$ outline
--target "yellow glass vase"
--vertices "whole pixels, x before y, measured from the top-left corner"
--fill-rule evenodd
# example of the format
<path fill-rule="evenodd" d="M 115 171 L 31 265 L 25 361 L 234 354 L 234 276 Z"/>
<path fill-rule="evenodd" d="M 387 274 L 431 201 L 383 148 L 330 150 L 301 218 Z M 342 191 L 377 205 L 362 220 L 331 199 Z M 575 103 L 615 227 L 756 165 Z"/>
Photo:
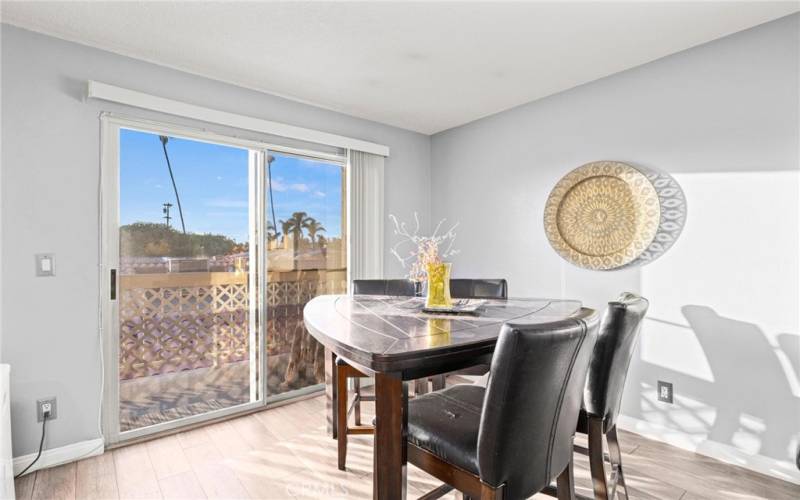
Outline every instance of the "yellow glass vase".
<path fill-rule="evenodd" d="M 451 338 L 451 320 L 439 318 L 431 318 L 427 320 L 428 324 L 428 328 L 427 347 L 437 347 L 449 345 Z"/>
<path fill-rule="evenodd" d="M 450 283 L 451 263 L 436 263 L 427 265 L 427 273 L 428 277 L 426 302 L 425 306 L 429 308 L 439 308 L 450 307 L 452 304 L 450 293 Z"/>

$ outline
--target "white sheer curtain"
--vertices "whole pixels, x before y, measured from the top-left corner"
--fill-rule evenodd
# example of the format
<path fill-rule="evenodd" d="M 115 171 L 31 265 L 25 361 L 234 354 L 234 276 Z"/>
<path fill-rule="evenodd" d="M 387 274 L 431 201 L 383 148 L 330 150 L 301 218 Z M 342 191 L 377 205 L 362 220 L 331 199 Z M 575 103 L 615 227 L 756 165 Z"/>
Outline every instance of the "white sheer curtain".
<path fill-rule="evenodd" d="M 384 255 L 384 156 L 350 150 L 349 155 L 349 204 L 350 258 L 349 263 L 350 279 L 383 278 Z"/>

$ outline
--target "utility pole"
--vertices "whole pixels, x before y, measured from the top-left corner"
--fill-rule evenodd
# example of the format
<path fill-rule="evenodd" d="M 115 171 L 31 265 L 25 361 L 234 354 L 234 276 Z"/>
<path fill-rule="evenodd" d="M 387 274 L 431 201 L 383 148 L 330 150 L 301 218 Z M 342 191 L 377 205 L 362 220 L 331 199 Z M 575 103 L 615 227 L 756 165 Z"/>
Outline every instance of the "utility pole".
<path fill-rule="evenodd" d="M 169 139 L 167 136 L 159 136 L 168 168 L 169 173 L 173 187 L 176 198 L 183 233 L 186 234 L 186 232 L 184 220 L 181 203 L 178 191 L 172 169 L 166 146 Z"/>
<path fill-rule="evenodd" d="M 163 217 L 166 221 L 166 223 L 167 227 L 171 227 L 170 225 L 170 221 L 172 218 L 170 215 L 170 209 L 173 205 L 171 203 L 168 202 L 163 204 L 162 212 L 164 213 L 164 217 Z"/>

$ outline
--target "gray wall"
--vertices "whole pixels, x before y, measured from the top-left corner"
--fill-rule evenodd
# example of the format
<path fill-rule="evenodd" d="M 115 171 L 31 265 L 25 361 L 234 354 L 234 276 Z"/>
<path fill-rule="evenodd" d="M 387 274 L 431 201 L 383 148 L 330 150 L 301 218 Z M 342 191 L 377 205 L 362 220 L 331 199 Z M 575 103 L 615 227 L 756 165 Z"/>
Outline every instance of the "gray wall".
<path fill-rule="evenodd" d="M 98 225 L 99 113 L 105 109 L 179 124 L 182 120 L 100 102 L 84 101 L 86 80 L 92 79 L 225 110 L 363 139 L 388 145 L 392 156 L 386 160 L 385 211 L 409 220 L 415 210 L 427 216 L 429 212 L 430 137 L 259 93 L 8 26 L 2 24 L 2 301 L 2 361 L 12 364 L 12 413 L 15 456 L 36 451 L 40 430 L 34 415 L 36 397 L 57 395 L 60 413 L 48 428 L 47 448 L 53 448 L 97 437 L 101 377 L 98 356 Z M 56 278 L 34 278 L 33 254 L 53 251 L 57 257 Z M 401 276 L 400 266 L 386 255 L 386 275 Z"/>
<path fill-rule="evenodd" d="M 511 296 L 575 297 L 597 308 L 624 290 L 642 292 L 653 303 L 628 380 L 623 412 L 656 428 L 666 428 L 684 444 L 712 451 L 730 446 L 778 460 L 791 461 L 800 437 L 800 369 L 798 205 L 798 59 L 799 15 L 790 16 L 433 136 L 432 145 L 432 219 L 459 220 L 459 254 L 454 260 L 453 276 L 508 277 Z M 545 201 L 553 185 L 571 169 L 594 160 L 617 160 L 671 172 L 686 190 L 690 214 L 684 234 L 668 254 L 644 269 L 592 273 L 561 261 L 545 239 L 542 220 Z M 656 380 L 673 381 L 678 401 L 672 406 L 655 401 Z"/>
<path fill-rule="evenodd" d="M 97 437 L 100 379 L 98 352 L 97 202 L 99 113 L 105 110 L 181 123 L 175 118 L 83 100 L 85 80 L 95 79 L 164 96 L 387 144 L 393 149 L 386 168 L 386 211 L 408 221 L 415 210 L 426 220 L 444 218 L 461 221 L 455 276 L 508 276 L 512 295 L 576 297 L 597 308 L 621 290 L 640 291 L 654 303 L 630 372 L 623 410 L 630 417 L 678 431 L 674 434 L 698 446 L 732 446 L 778 460 L 788 460 L 798 441 L 800 382 L 798 197 L 798 16 L 789 17 L 434 136 L 430 138 L 2 25 L 2 171 L 1 175 L 2 281 L 1 360 L 12 364 L 14 455 L 34 452 L 38 435 L 33 400 L 48 395 L 59 396 L 59 419 L 51 424 L 47 445 L 51 448 Z M 667 255 L 649 267 L 601 274 L 577 269 L 557 258 L 544 237 L 541 220 L 545 198 L 557 180 L 573 167 L 598 159 L 615 159 L 672 172 L 688 193 L 689 219 L 683 236 Z M 58 262 L 56 279 L 33 278 L 33 253 L 56 252 Z M 677 405 L 656 403 L 653 387 L 657 379 L 675 382 Z M 386 275 L 401 276 L 402 269 L 387 255 Z"/>

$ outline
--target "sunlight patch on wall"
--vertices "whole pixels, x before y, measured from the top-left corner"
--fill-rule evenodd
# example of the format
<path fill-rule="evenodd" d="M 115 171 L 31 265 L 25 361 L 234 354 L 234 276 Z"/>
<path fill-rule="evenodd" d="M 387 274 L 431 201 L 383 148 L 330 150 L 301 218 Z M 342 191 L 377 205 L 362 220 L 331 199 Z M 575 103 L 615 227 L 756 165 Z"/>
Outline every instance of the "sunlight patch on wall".
<path fill-rule="evenodd" d="M 745 414 L 739 416 L 739 429 L 734 431 L 732 437 L 731 441 L 733 445 L 749 454 L 758 454 L 761 444 L 761 436 L 766 430 L 766 424 L 764 420 L 756 416 Z"/>
<path fill-rule="evenodd" d="M 659 260 L 641 268 L 641 293 L 652 302 L 640 339 L 640 359 L 632 371 L 641 387 L 637 417 L 651 424 L 686 433 L 681 444 L 694 443 L 699 451 L 707 450 L 717 457 L 736 449 L 752 457 L 765 456 L 793 465 L 798 439 L 795 422 L 800 410 L 800 236 L 800 171 L 688 173 L 674 175 L 687 195 L 688 215 L 683 234 L 673 248 Z M 674 406 L 659 402 L 654 387 L 658 379 L 674 383 Z"/>
<path fill-rule="evenodd" d="M 721 316 L 757 324 L 767 331 L 784 331 L 797 333 L 800 329 L 798 311 L 800 300 L 800 243 L 797 229 L 800 225 L 798 198 L 799 194 L 800 171 L 779 172 L 723 173 L 686 173 L 673 175 L 686 191 L 689 213 L 684 233 L 669 253 L 642 271 L 643 292 L 654 299 L 649 316 L 685 325 L 686 319 L 679 309 L 686 305 L 699 305 L 711 307 Z"/>
<path fill-rule="evenodd" d="M 778 172 L 688 173 L 674 175 L 686 192 L 689 214 L 683 235 L 669 253 L 651 265 L 642 268 L 642 293 L 651 300 L 649 319 L 642 334 L 642 354 L 645 361 L 705 380 L 726 383 L 724 374 L 737 370 L 779 366 L 783 386 L 789 385 L 791 394 L 800 396 L 797 353 L 790 347 L 798 345 L 800 291 L 799 194 L 800 173 L 796 171 Z"/>
<path fill-rule="evenodd" d="M 673 439 L 683 440 L 678 445 L 685 448 L 694 448 L 707 439 L 710 430 L 717 416 L 717 412 L 714 407 L 700 401 L 690 398 L 676 395 L 673 404 L 668 404 L 658 401 L 657 387 L 642 382 L 640 403 L 642 419 L 648 423 L 664 429 L 668 432 L 671 428 L 676 431 Z"/>
<path fill-rule="evenodd" d="M 646 362 L 709 382 L 714 382 L 714 377 L 702 347 L 698 341 L 692 329 L 687 325 L 672 323 L 653 317 L 648 317 L 644 324 L 640 344 L 641 359 Z M 654 300 L 645 290 L 644 295 L 652 301 Z"/>

